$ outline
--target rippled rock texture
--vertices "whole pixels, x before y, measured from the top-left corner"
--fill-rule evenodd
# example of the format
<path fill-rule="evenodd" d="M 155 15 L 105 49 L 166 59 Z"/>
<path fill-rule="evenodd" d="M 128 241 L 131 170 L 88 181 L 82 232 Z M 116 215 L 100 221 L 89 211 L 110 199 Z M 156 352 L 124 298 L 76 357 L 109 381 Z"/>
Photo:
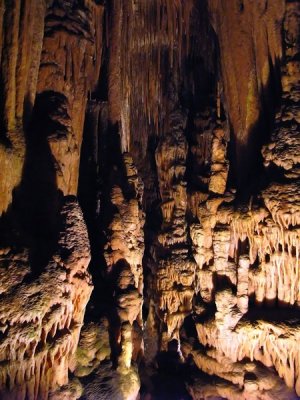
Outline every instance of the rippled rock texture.
<path fill-rule="evenodd" d="M 32 400 L 41 399 L 145 399 L 300 399 L 300 276 L 299 272 L 300 216 L 300 105 L 300 0 L 294 0 L 0 0 L 0 314 L 0 397 L 4 399 Z"/>

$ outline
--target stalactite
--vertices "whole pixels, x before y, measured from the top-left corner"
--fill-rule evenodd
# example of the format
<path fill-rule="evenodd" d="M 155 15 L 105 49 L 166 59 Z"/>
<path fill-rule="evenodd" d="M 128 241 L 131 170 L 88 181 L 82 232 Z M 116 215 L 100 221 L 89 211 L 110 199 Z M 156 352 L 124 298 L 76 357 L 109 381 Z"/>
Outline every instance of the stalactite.
<path fill-rule="evenodd" d="M 62 93 L 66 98 L 69 104 L 68 112 L 70 120 L 67 137 L 59 138 L 49 138 L 49 143 L 52 153 L 56 160 L 58 172 L 57 177 L 57 184 L 64 194 L 76 194 L 77 190 L 79 167 L 79 160 L 88 90 L 94 90 L 99 78 L 102 50 L 102 23 L 104 8 L 101 6 L 89 1 L 81 6 L 76 3 L 72 9 L 72 13 L 70 16 L 68 6 L 62 2 L 54 3 L 47 11 L 45 21 L 45 34 L 37 90 L 39 94 L 48 91 Z M 59 162 L 63 158 L 65 162 Z M 60 18 L 63 14 L 64 19 Z"/>
<path fill-rule="evenodd" d="M 152 134 L 164 131 L 166 122 L 164 117 L 167 108 L 168 92 L 164 86 L 164 82 L 171 73 L 178 77 L 183 70 L 183 60 L 189 52 L 189 39 L 190 17 L 194 4 L 194 0 L 182 1 L 163 0 L 155 1 L 124 2 L 120 0 L 115 0 L 113 4 L 113 31 L 111 35 L 111 42 L 114 47 L 113 56 L 110 67 L 112 75 L 118 80 L 110 83 L 112 112 L 111 117 L 113 121 L 119 121 L 121 125 L 121 139 L 123 151 L 130 151 L 134 146 L 134 142 L 139 140 L 145 153 L 147 143 L 145 139 Z M 123 41 L 129 45 L 122 46 Z"/>
<path fill-rule="evenodd" d="M 9 4 L 2 2 L 0 15 L 1 25 L 1 76 L 3 88 L 1 110 L 2 119 L 1 128 L 0 162 L 2 166 L 0 174 L 0 189 L 2 193 L 0 203 L 0 214 L 6 211 L 12 200 L 12 190 L 20 183 L 25 154 L 25 129 L 31 114 L 36 93 L 44 29 L 44 19 L 47 3 L 43 0 L 38 1 L 14 1 Z"/>
<path fill-rule="evenodd" d="M 9 326 L 4 332 L 0 345 L 2 362 L 6 360 L 1 367 L 1 374 L 0 391 L 2 395 L 25 399 L 28 390 L 32 399 L 47 398 L 49 391 L 59 385 L 65 385 L 68 381 L 68 367 L 69 357 L 75 352 L 79 338 L 80 330 L 83 320 L 85 308 L 90 296 L 92 288 L 89 275 L 86 270 L 90 259 L 90 251 L 86 227 L 84 223 L 82 214 L 77 203 L 73 200 L 67 200 L 61 212 L 62 224 L 63 228 L 59 236 L 60 249 L 53 257 L 44 271 L 36 281 L 28 283 L 25 278 L 2 297 L 0 311 L 0 320 L 3 327 Z M 11 250 L 11 254 L 17 261 L 20 257 Z M 15 278 L 12 270 L 11 278 L 13 283 Z M 50 363 L 45 362 L 49 359 Z"/>
<path fill-rule="evenodd" d="M 160 396 L 159 390 L 182 384 L 177 397 L 185 398 L 188 390 L 193 399 L 219 397 L 231 399 L 294 399 L 300 396 L 299 314 L 300 300 L 299 267 L 300 220 L 299 207 L 299 0 L 243 0 L 230 2 L 226 0 L 92 0 L 18 1 L 0 1 L 0 40 L 0 186 L 0 296 L 0 397 L 24 399 L 137 398 L 140 389 L 140 398 L 174 398 L 170 394 Z M 88 306 L 92 285 L 88 267 L 89 261 L 96 290 Z M 75 198 L 79 173 L 79 197 L 83 213 Z"/>

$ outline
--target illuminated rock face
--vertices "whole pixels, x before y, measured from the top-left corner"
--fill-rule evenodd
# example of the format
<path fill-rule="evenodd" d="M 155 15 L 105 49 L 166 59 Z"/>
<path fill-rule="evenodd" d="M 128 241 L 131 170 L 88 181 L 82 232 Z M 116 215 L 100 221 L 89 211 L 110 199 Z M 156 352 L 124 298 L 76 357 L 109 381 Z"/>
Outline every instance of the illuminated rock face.
<path fill-rule="evenodd" d="M 104 252 L 108 273 L 112 278 L 114 285 L 114 292 L 113 296 L 116 306 L 116 312 L 118 321 L 117 332 L 118 341 L 120 346 L 120 353 L 118 359 L 119 368 L 130 369 L 132 359 L 134 350 L 133 341 L 133 322 L 137 323 L 141 330 L 143 324 L 142 315 L 143 287 L 143 277 L 142 260 L 144 252 L 144 234 L 143 230 L 144 222 L 144 214 L 141 208 L 141 204 L 143 193 L 143 186 L 130 156 L 125 153 L 122 158 L 124 162 L 125 181 L 129 186 L 126 188 L 117 186 L 113 179 L 113 185 L 111 191 L 111 202 L 115 209 L 111 222 L 108 227 L 107 232 L 108 241 L 105 245 Z M 139 352 L 139 347 L 135 351 Z"/>
<path fill-rule="evenodd" d="M 242 185 L 244 180 L 252 173 L 251 169 L 255 168 L 255 160 L 259 155 L 259 149 L 264 135 L 263 130 L 268 129 L 268 118 L 272 118 L 272 109 L 278 95 L 276 88 L 279 78 L 278 72 L 282 56 L 281 28 L 285 9 L 285 0 L 276 0 L 270 3 L 265 0 L 259 0 L 254 3 L 250 0 L 234 1 L 229 8 L 226 0 L 208 0 L 212 23 L 217 35 L 220 48 L 220 63 L 223 89 L 226 102 L 225 106 L 228 113 L 228 118 L 234 132 L 232 140 L 233 153 L 232 160 L 237 170 L 237 184 Z M 266 121 L 261 121 L 262 113 L 268 114 Z"/>
<path fill-rule="evenodd" d="M 56 163 L 57 177 L 57 187 L 65 194 L 77 194 L 77 188 L 80 152 L 88 91 L 92 91 L 96 85 L 99 77 L 102 49 L 102 27 L 103 7 L 96 5 L 94 1 L 76 2 L 54 1 L 52 5 L 46 9 L 44 38 L 37 89 L 37 93 L 52 92 L 63 94 L 66 99 L 67 114 L 70 120 L 65 133 L 61 135 L 53 133 L 49 138 L 49 146 Z M 57 122 L 64 125 L 64 121 Z"/>
<path fill-rule="evenodd" d="M 27 129 L 37 94 L 53 93 L 64 97 L 64 104 L 60 104 L 66 117 L 61 116 L 61 108 L 55 111 L 55 126 L 47 138 L 56 166 L 57 187 L 65 194 L 77 194 L 77 185 L 81 142 L 88 91 L 93 90 L 98 81 L 101 61 L 102 45 L 102 25 L 103 7 L 92 1 L 77 2 L 51 1 L 42 0 L 34 1 L 1 2 L 1 50 L 3 55 L 1 59 L 2 93 L 1 113 L 2 117 L 0 158 L 1 162 L 1 189 L 0 212 L 6 211 L 12 199 L 12 190 L 20 184 L 24 162 L 26 156 L 28 137 Z"/>
<path fill-rule="evenodd" d="M 299 148 L 297 142 L 299 135 L 297 116 L 300 113 L 296 104 L 299 93 L 299 62 L 297 58 L 299 53 L 299 2 L 292 2 L 287 5 L 284 23 L 285 62 L 282 68 L 283 99 L 281 107 L 276 117 L 275 127 L 270 143 L 262 149 L 266 166 L 275 165 L 282 168 L 276 175 L 286 177 L 279 182 L 269 182 L 259 195 L 262 201 L 259 206 L 252 202 L 240 209 L 233 207 L 223 199 L 210 215 L 209 221 L 193 227 L 192 236 L 195 252 L 195 257 L 201 268 L 208 264 L 207 252 L 212 261 L 209 268 L 216 278 L 214 286 L 209 282 L 209 295 L 200 293 L 207 304 L 214 301 L 216 308 L 215 315 L 195 323 L 199 340 L 204 347 L 200 350 L 194 350 L 184 343 L 184 352 L 192 355 L 198 367 L 209 374 L 218 376 L 233 384 L 221 383 L 215 387 L 200 380 L 189 388 L 193 398 L 205 398 L 210 395 L 232 398 L 264 398 L 264 391 L 268 392 L 268 398 L 296 398 L 296 393 L 285 391 L 283 384 L 272 376 L 271 372 L 259 370 L 257 361 L 268 367 L 273 367 L 289 388 L 294 389 L 300 396 L 299 375 L 299 355 L 297 347 L 299 324 L 297 316 L 299 305 L 299 246 L 298 213 L 299 183 L 297 161 L 295 155 Z M 225 276 L 227 281 L 226 288 L 220 283 Z M 207 242 L 212 245 L 213 251 L 209 253 Z M 251 382 L 246 378 L 251 370 Z M 252 364 L 245 364 L 245 360 L 251 359 Z M 211 234 L 211 239 L 204 238 L 206 234 Z"/>
<path fill-rule="evenodd" d="M 37 279 L 30 277 L 29 260 L 25 250 L 21 253 L 16 253 L 13 248 L 2 249 L 1 268 L 5 274 L 4 285 L 1 286 L 1 329 L 2 333 L 1 342 L 1 398 L 47 398 L 49 391 L 59 385 L 68 384 L 68 369 L 69 361 L 77 346 L 86 305 L 89 299 L 92 289 L 91 279 L 87 269 L 90 259 L 90 250 L 87 232 L 81 211 L 77 202 L 73 199 L 66 199 L 61 211 L 61 219 L 62 229 L 59 235 L 57 252 L 54 253 L 44 271 Z"/>
<path fill-rule="evenodd" d="M 300 0 L 264 0 L 181 0 L 96 0 L 0 1 L 1 36 L 0 116 L 0 397 L 6 399 L 136 399 L 140 391 L 141 399 L 176 398 L 280 399 L 300 398 L 300 308 L 299 252 L 300 234 L 299 104 L 300 94 Z"/>
<path fill-rule="evenodd" d="M 1 1 L 1 50 L 2 54 L 1 61 L 2 91 L 1 116 L 2 114 L 0 158 L 2 167 L 0 175 L 1 189 L 0 212 L 6 211 L 12 199 L 12 190 L 20 182 L 25 151 L 23 120 L 28 120 L 35 99 L 44 31 L 44 18 L 46 7 L 46 0 L 25 2 L 15 1 L 7 8 L 5 2 Z"/>

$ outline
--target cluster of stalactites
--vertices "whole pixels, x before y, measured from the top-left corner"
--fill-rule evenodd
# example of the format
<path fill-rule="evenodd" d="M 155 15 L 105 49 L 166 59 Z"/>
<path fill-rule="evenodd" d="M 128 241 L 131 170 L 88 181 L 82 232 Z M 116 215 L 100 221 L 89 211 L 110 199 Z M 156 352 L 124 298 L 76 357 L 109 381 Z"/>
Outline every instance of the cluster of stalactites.
<path fill-rule="evenodd" d="M 170 131 L 161 137 L 156 152 L 156 160 L 161 201 L 161 210 L 163 219 L 161 229 L 158 236 L 159 247 L 169 255 L 163 260 L 159 260 L 154 279 L 154 292 L 156 313 L 160 321 L 161 348 L 165 350 L 169 341 L 173 339 L 179 340 L 179 331 L 185 317 L 191 313 L 194 291 L 195 263 L 188 251 L 187 223 L 186 219 L 187 203 L 187 193 L 185 176 L 188 145 L 184 132 L 187 118 L 175 101 L 170 117 Z"/>
<path fill-rule="evenodd" d="M 276 304 L 280 307 L 288 307 L 292 310 L 299 307 L 299 230 L 288 213 L 294 211 L 286 209 L 286 218 L 290 222 L 286 227 L 271 218 L 273 207 L 269 209 L 262 207 L 247 211 L 243 210 L 236 211 L 228 207 L 220 207 L 217 212 L 207 217 L 208 224 L 202 217 L 202 224 L 193 224 L 191 231 L 191 237 L 194 244 L 194 255 L 200 269 L 196 273 L 196 289 L 201 297 L 201 302 L 194 308 L 196 313 L 202 314 L 213 301 L 216 305 L 216 312 L 213 319 L 197 326 L 200 343 L 215 348 L 217 356 L 225 355 L 234 363 L 247 357 L 263 363 L 268 367 L 274 366 L 280 377 L 284 378 L 287 385 L 299 392 L 299 354 L 296 346 L 299 328 L 297 324 L 283 323 L 278 327 L 276 322 L 264 321 L 253 323 L 248 321 L 249 299 L 255 300 L 255 307 L 263 306 L 270 308 Z M 289 184 L 285 189 L 281 187 L 282 199 L 286 197 Z M 276 210 L 280 210 L 280 197 L 277 191 L 277 205 Z M 207 364 L 208 373 L 216 373 L 215 367 L 209 368 Z M 226 368 L 216 372 L 221 377 Z M 226 290 L 219 284 L 227 282 Z M 209 361 L 215 363 L 215 356 Z M 272 189 L 263 194 L 272 193 Z"/>
<path fill-rule="evenodd" d="M 213 396 L 235 400 L 264 399 L 267 393 L 268 399 L 272 400 L 276 400 L 280 398 L 288 400 L 294 400 L 296 397 L 295 391 L 287 387 L 284 382 L 273 369 L 270 369 L 259 362 L 253 361 L 239 361 L 228 357 L 213 347 L 206 351 L 202 349 L 193 349 L 189 342 L 184 342 L 182 346 L 182 351 L 185 356 L 191 355 L 197 367 L 207 374 L 217 376 L 211 383 L 206 377 L 197 377 L 194 382 L 188 385 L 188 389 L 193 399 L 199 400 Z M 263 345 L 260 350 L 263 351 Z"/>
<path fill-rule="evenodd" d="M 187 56 L 189 49 L 189 36 L 190 18 L 194 1 L 152 0 L 125 1 L 121 0 L 113 0 L 112 29 L 110 37 L 110 75 L 109 79 L 110 99 L 110 116 L 113 122 L 118 120 L 121 124 L 122 150 L 127 151 L 132 148 L 133 140 L 139 140 L 145 152 L 146 140 L 150 133 L 161 131 L 164 123 L 164 116 L 167 110 L 168 96 L 166 83 L 173 74 L 176 83 L 180 81 L 180 74 L 182 70 L 183 58 Z M 135 135 L 132 139 L 133 131 Z"/>
<path fill-rule="evenodd" d="M 0 16 L 1 32 L 0 47 L 1 51 L 0 66 L 3 83 L 1 87 L 1 96 L 3 100 L 1 106 L 2 125 L 1 130 L 0 162 L 2 167 L 0 173 L 0 214 L 7 209 L 12 200 L 12 190 L 19 185 L 24 171 L 24 159 L 28 153 L 28 144 L 26 138 L 28 124 L 31 120 L 37 94 L 44 95 L 48 94 L 64 96 L 68 105 L 69 124 L 66 128 L 66 135 L 60 137 L 59 127 L 56 123 L 56 130 L 49 138 L 49 143 L 56 166 L 57 185 L 64 194 L 76 194 L 79 168 L 79 160 L 86 103 L 88 92 L 94 89 L 98 81 L 102 54 L 102 20 L 104 7 L 92 1 L 79 2 L 73 1 L 19 0 L 6 2 L 2 1 L 0 7 Z M 54 111 L 58 119 L 62 117 L 60 108 Z M 64 125 L 65 121 L 58 121 Z"/>
<path fill-rule="evenodd" d="M 0 375 L 0 395 L 4 398 L 33 399 L 48 398 L 49 392 L 57 387 L 68 383 L 68 372 L 70 364 L 70 358 L 77 348 L 80 331 L 83 321 L 85 308 L 90 296 L 92 289 L 90 278 L 87 269 L 90 259 L 90 250 L 87 231 L 79 205 L 73 200 L 67 200 L 61 212 L 63 228 L 59 236 L 59 249 L 53 256 L 42 274 L 34 281 L 26 280 L 30 271 L 28 258 L 23 254 L 15 253 L 13 249 L 8 249 L 2 253 L 0 261 L 1 269 L 5 269 L 9 265 L 6 271 L 7 288 L 3 287 L 0 315 L 1 336 L 0 345 L 1 362 Z M 19 266 L 23 269 L 23 273 L 16 278 Z"/>
<path fill-rule="evenodd" d="M 211 350 L 192 351 L 196 364 L 207 373 L 217 375 L 236 385 L 244 387 L 244 392 L 239 392 L 240 398 L 251 396 L 247 391 L 255 387 L 260 390 L 261 380 L 255 366 L 259 362 L 274 369 L 292 391 L 283 396 L 295 398 L 294 389 L 300 394 L 299 373 L 299 352 L 297 346 L 299 334 L 299 322 L 296 316 L 300 305 L 299 252 L 300 235 L 299 226 L 299 177 L 297 162 L 298 137 L 297 133 L 299 108 L 297 102 L 299 95 L 299 62 L 297 56 L 299 46 L 296 38 L 298 34 L 299 2 L 288 3 L 284 26 L 287 45 L 286 56 L 286 63 L 283 67 L 283 98 L 281 110 L 277 115 L 275 129 L 270 142 L 263 150 L 266 166 L 272 164 L 283 168 L 277 174 L 283 173 L 286 179 L 279 183 L 271 182 L 261 193 L 259 206 L 251 198 L 248 204 L 238 208 L 231 205 L 232 197 L 225 195 L 220 199 L 202 198 L 200 205 L 195 204 L 194 211 L 199 220 L 190 227 L 194 256 L 200 270 L 195 274 L 199 283 L 196 287 L 201 299 L 195 310 L 199 315 L 205 313 L 208 305 L 214 302 L 216 306 L 214 317 L 196 326 L 200 343 L 205 346 L 209 346 Z M 254 362 L 252 371 L 251 386 L 244 379 L 245 358 Z M 283 387 L 278 380 L 277 395 L 269 386 L 270 396 L 276 398 Z M 284 306 L 288 310 L 281 315 L 287 319 L 279 324 L 276 319 Z M 265 375 L 270 383 L 273 379 L 271 371 L 266 370 Z M 276 316 L 271 312 L 276 305 Z M 259 311 L 259 307 L 264 307 L 264 313 Z M 229 391 L 234 392 L 234 385 Z M 270 310 L 267 315 L 265 309 Z"/>

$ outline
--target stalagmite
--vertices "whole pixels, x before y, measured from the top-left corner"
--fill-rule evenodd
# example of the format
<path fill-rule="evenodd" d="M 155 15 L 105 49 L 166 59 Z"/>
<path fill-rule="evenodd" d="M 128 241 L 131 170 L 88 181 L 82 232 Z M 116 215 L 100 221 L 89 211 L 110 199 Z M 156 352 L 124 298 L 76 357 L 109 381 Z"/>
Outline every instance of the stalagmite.
<path fill-rule="evenodd" d="M 241 256 L 239 260 L 239 262 L 237 274 L 237 305 L 241 312 L 244 314 L 248 311 L 248 279 L 249 263 L 249 259 L 250 258 Z"/>
<path fill-rule="evenodd" d="M 38 398 L 38 393 L 43 393 L 42 397 L 46 398 L 49 391 L 68 382 L 68 359 L 76 349 L 84 313 L 92 289 L 90 277 L 86 270 L 90 259 L 90 250 L 86 228 L 80 208 L 74 199 L 67 199 L 61 211 L 62 229 L 59 238 L 60 247 L 58 251 L 49 262 L 45 270 L 37 280 L 32 282 L 22 279 L 18 286 L 11 285 L 12 289 L 3 295 L 0 310 L 0 318 L 2 326 L 11 326 L 2 336 L 0 345 L 2 361 L 7 360 L 1 367 L 1 395 L 8 397 L 25 399 L 27 390 L 32 393 L 32 399 Z M 12 256 L 17 259 L 21 256 L 17 253 Z M 50 366 L 46 361 L 47 357 L 51 359 Z M 15 280 L 13 272 L 11 278 L 13 284 Z M 44 379 L 47 374 L 48 379 Z"/>
<path fill-rule="evenodd" d="M 221 129 L 216 129 L 214 132 L 214 137 L 212 143 L 212 147 L 211 152 L 212 156 L 211 161 L 212 161 L 211 168 L 211 176 L 209 184 L 209 190 L 215 193 L 224 194 L 226 188 L 228 172 L 228 163 L 226 159 L 226 143 L 224 137 L 224 131 Z"/>
<path fill-rule="evenodd" d="M 299 271 L 300 215 L 299 101 L 300 97 L 300 0 L 12 0 L 0 1 L 0 398 L 16 400 L 141 399 L 218 399 L 271 400 L 300 398 L 300 275 Z"/>

